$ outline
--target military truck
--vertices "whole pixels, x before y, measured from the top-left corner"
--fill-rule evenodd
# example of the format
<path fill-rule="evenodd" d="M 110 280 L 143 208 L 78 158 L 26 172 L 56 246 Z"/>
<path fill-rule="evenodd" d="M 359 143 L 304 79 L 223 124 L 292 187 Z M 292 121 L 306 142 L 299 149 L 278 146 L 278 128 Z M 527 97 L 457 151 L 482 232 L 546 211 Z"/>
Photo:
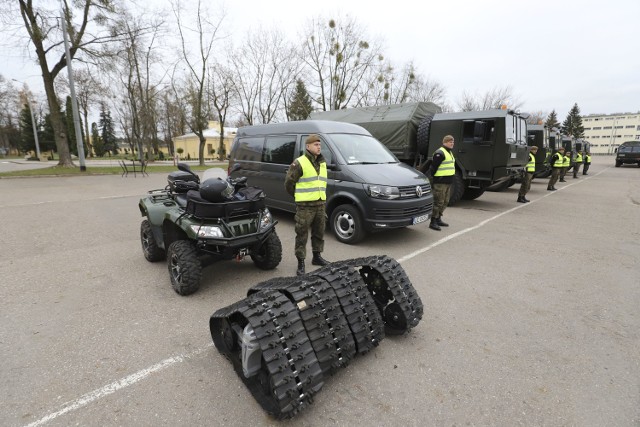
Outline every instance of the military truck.
<path fill-rule="evenodd" d="M 454 155 L 456 159 L 456 174 L 452 187 L 449 205 L 453 205 L 461 199 L 473 200 L 482 195 L 487 187 L 495 184 L 515 182 L 515 178 L 523 173 L 528 160 L 526 115 L 511 110 L 503 109 L 454 113 L 442 113 L 440 107 L 431 102 L 419 102 L 318 112 L 312 113 L 310 119 L 339 121 L 357 124 L 365 128 L 388 148 L 401 161 L 415 167 L 432 158 L 433 154 L 440 146 L 444 136 L 450 134 L 455 138 Z"/>
<path fill-rule="evenodd" d="M 534 174 L 534 178 L 547 178 L 551 173 L 551 167 L 549 162 L 550 158 L 553 153 L 552 149 L 550 148 L 549 133 L 550 133 L 546 125 L 534 125 L 530 124 L 527 129 L 528 139 L 528 146 L 537 146 L 539 151 L 535 154 L 536 162 L 536 168 Z"/>

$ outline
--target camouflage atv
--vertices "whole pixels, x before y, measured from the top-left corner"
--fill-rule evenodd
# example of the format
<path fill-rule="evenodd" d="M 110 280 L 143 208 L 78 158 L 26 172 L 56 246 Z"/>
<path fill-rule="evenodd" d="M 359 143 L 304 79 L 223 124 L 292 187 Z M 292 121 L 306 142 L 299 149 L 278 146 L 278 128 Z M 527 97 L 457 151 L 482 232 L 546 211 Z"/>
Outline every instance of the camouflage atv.
<path fill-rule="evenodd" d="M 167 186 L 163 189 L 149 191 L 148 195 L 139 200 L 139 209 L 144 219 L 141 224 L 140 235 L 143 254 L 148 261 L 155 262 L 168 258 L 168 268 L 172 287 L 179 295 L 188 295 L 198 291 L 203 268 L 217 261 L 234 259 L 241 260 L 249 256 L 257 267 L 266 270 L 275 269 L 282 259 L 282 245 L 275 229 L 276 222 L 264 203 L 264 193 L 259 187 L 246 187 L 245 178 L 232 179 L 214 172 L 223 170 L 216 168 L 205 171 L 203 182 L 185 163 L 179 163 L 177 171 L 169 174 Z"/>

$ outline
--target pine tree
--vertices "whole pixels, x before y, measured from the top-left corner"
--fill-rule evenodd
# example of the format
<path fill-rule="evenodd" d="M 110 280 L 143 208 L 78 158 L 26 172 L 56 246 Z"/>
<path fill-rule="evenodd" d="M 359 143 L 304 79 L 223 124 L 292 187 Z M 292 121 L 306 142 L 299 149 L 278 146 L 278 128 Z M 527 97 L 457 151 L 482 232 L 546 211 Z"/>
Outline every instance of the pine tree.
<path fill-rule="evenodd" d="M 577 103 L 575 103 L 566 118 L 562 125 L 561 129 L 563 134 L 570 136 L 574 138 L 584 138 L 584 128 L 582 124 L 582 119 L 580 115 L 580 111 Z"/>
<path fill-rule="evenodd" d="M 20 112 L 19 120 L 20 134 L 21 135 L 20 140 L 19 147 L 20 151 L 24 152 L 33 151 L 35 154 L 35 141 L 33 129 L 33 125 L 30 106 L 26 103 L 23 108 Z"/>
<path fill-rule="evenodd" d="M 108 152 L 113 154 L 117 153 L 118 146 L 114 129 L 113 121 L 111 117 L 110 112 L 106 108 L 106 104 L 102 102 L 101 106 L 99 126 L 101 140 L 103 147 L 103 152 Z"/>
<path fill-rule="evenodd" d="M 104 145 L 101 137 L 100 136 L 98 125 L 94 121 L 91 126 L 91 140 L 94 150 L 97 157 L 102 157 L 105 153 Z"/>
<path fill-rule="evenodd" d="M 558 122 L 556 110 L 555 112 L 555 108 L 549 115 L 546 120 L 545 123 L 546 127 L 550 130 L 554 128 L 558 128 L 560 127 L 560 123 Z"/>
<path fill-rule="evenodd" d="M 290 100 L 289 108 L 287 114 L 290 121 L 295 121 L 306 120 L 309 116 L 313 109 L 310 97 L 302 80 L 298 79 L 296 83 L 296 88 Z"/>

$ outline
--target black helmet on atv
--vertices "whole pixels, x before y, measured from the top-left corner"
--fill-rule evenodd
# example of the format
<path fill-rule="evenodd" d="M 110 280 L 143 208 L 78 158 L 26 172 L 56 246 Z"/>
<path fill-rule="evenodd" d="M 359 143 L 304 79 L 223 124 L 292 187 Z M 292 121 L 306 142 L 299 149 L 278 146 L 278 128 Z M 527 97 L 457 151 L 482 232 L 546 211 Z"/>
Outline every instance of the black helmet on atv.
<path fill-rule="evenodd" d="M 210 202 L 224 202 L 232 199 L 234 189 L 227 181 L 218 177 L 216 178 L 210 178 L 205 180 L 200 186 L 200 194 L 202 198 Z"/>

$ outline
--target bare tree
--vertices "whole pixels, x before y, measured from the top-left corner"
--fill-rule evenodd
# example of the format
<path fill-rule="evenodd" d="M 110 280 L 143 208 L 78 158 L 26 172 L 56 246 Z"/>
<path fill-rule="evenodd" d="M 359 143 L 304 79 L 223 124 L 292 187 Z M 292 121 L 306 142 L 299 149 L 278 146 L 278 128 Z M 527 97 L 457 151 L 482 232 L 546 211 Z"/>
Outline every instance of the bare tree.
<path fill-rule="evenodd" d="M 461 98 L 458 102 L 458 106 L 461 111 L 474 111 L 494 109 L 498 109 L 505 105 L 510 109 L 515 110 L 519 109 L 522 106 L 522 102 L 514 95 L 511 86 L 500 88 L 494 88 L 480 95 L 472 95 L 465 91 L 463 93 Z"/>
<path fill-rule="evenodd" d="M 527 123 L 532 124 L 538 125 L 542 125 L 545 121 L 548 115 L 548 113 L 544 111 L 534 111 L 536 112 L 532 112 L 528 113 L 530 114 L 528 118 L 527 119 Z"/>
<path fill-rule="evenodd" d="M 115 10 L 111 0 L 77 0 L 72 2 L 61 0 L 62 18 L 57 2 L 52 2 L 49 8 L 45 6 L 36 7 L 31 0 L 2 0 L 3 20 L 9 21 L 18 11 L 36 55 L 36 60 L 42 73 L 44 87 L 47 98 L 51 123 L 54 133 L 55 142 L 59 157 L 59 166 L 73 167 L 66 132 L 66 128 L 62 114 L 58 95 L 54 86 L 55 79 L 68 63 L 80 54 L 86 62 L 99 55 L 102 44 L 118 37 L 106 28 Z M 68 58 L 63 48 L 62 39 L 63 30 L 69 34 L 70 57 Z M 76 26 L 73 12 L 78 12 L 79 21 Z"/>
<path fill-rule="evenodd" d="M 81 115 L 83 120 L 85 144 L 88 148 L 87 153 L 87 157 L 92 157 L 92 147 L 90 135 L 89 120 L 89 116 L 92 106 L 100 101 L 100 96 L 104 93 L 105 89 L 96 78 L 96 75 L 87 69 L 81 70 L 74 70 L 74 81 L 76 85 L 76 96 Z M 69 82 L 67 76 L 61 75 L 56 82 L 56 88 L 58 92 L 69 92 Z"/>
<path fill-rule="evenodd" d="M 218 156 L 219 160 L 223 160 L 225 155 L 224 136 L 224 129 L 231 104 L 235 101 L 234 97 L 235 91 L 233 81 L 233 74 L 229 69 L 218 63 L 216 66 L 210 68 L 210 73 L 208 91 L 209 101 L 215 110 L 219 120 L 219 135 Z"/>
<path fill-rule="evenodd" d="M 303 60 L 311 70 L 313 77 L 307 84 L 308 90 L 323 111 L 345 108 L 357 103 L 357 96 L 366 77 L 371 76 L 371 70 L 376 68 L 384 60 L 379 43 L 367 41 L 364 32 L 353 18 L 345 17 L 339 25 L 335 19 L 315 19 L 311 21 L 306 34 L 303 49 Z"/>
<path fill-rule="evenodd" d="M 189 35 L 186 31 L 190 28 L 184 22 L 183 9 L 179 0 L 174 0 L 171 5 L 177 22 L 177 27 L 180 38 L 182 59 L 186 65 L 187 73 L 183 87 L 187 89 L 183 106 L 189 107 L 181 110 L 185 113 L 185 120 L 192 132 L 198 136 L 200 142 L 199 147 L 199 164 L 204 166 L 204 152 L 206 141 L 204 131 L 208 125 L 208 121 L 211 117 L 211 111 L 205 92 L 207 85 L 208 69 L 212 60 L 213 45 L 217 39 L 224 16 L 223 11 L 215 21 L 209 19 L 207 9 L 202 7 L 202 2 L 198 0 L 195 10 L 195 21 L 196 28 Z M 196 45 L 197 53 L 193 58 L 189 46 Z M 197 43 L 192 43 L 191 36 L 196 36 Z M 174 91 L 178 96 L 177 84 L 174 84 Z"/>
<path fill-rule="evenodd" d="M 263 123 L 268 123 L 285 117 L 285 105 L 286 95 L 294 88 L 296 80 L 299 74 L 299 64 L 296 60 L 298 56 L 293 46 L 286 42 L 281 32 L 276 30 L 270 31 L 257 30 L 249 33 L 241 46 L 230 59 L 234 72 L 234 79 L 236 94 L 240 102 L 240 112 L 248 124 Z"/>

